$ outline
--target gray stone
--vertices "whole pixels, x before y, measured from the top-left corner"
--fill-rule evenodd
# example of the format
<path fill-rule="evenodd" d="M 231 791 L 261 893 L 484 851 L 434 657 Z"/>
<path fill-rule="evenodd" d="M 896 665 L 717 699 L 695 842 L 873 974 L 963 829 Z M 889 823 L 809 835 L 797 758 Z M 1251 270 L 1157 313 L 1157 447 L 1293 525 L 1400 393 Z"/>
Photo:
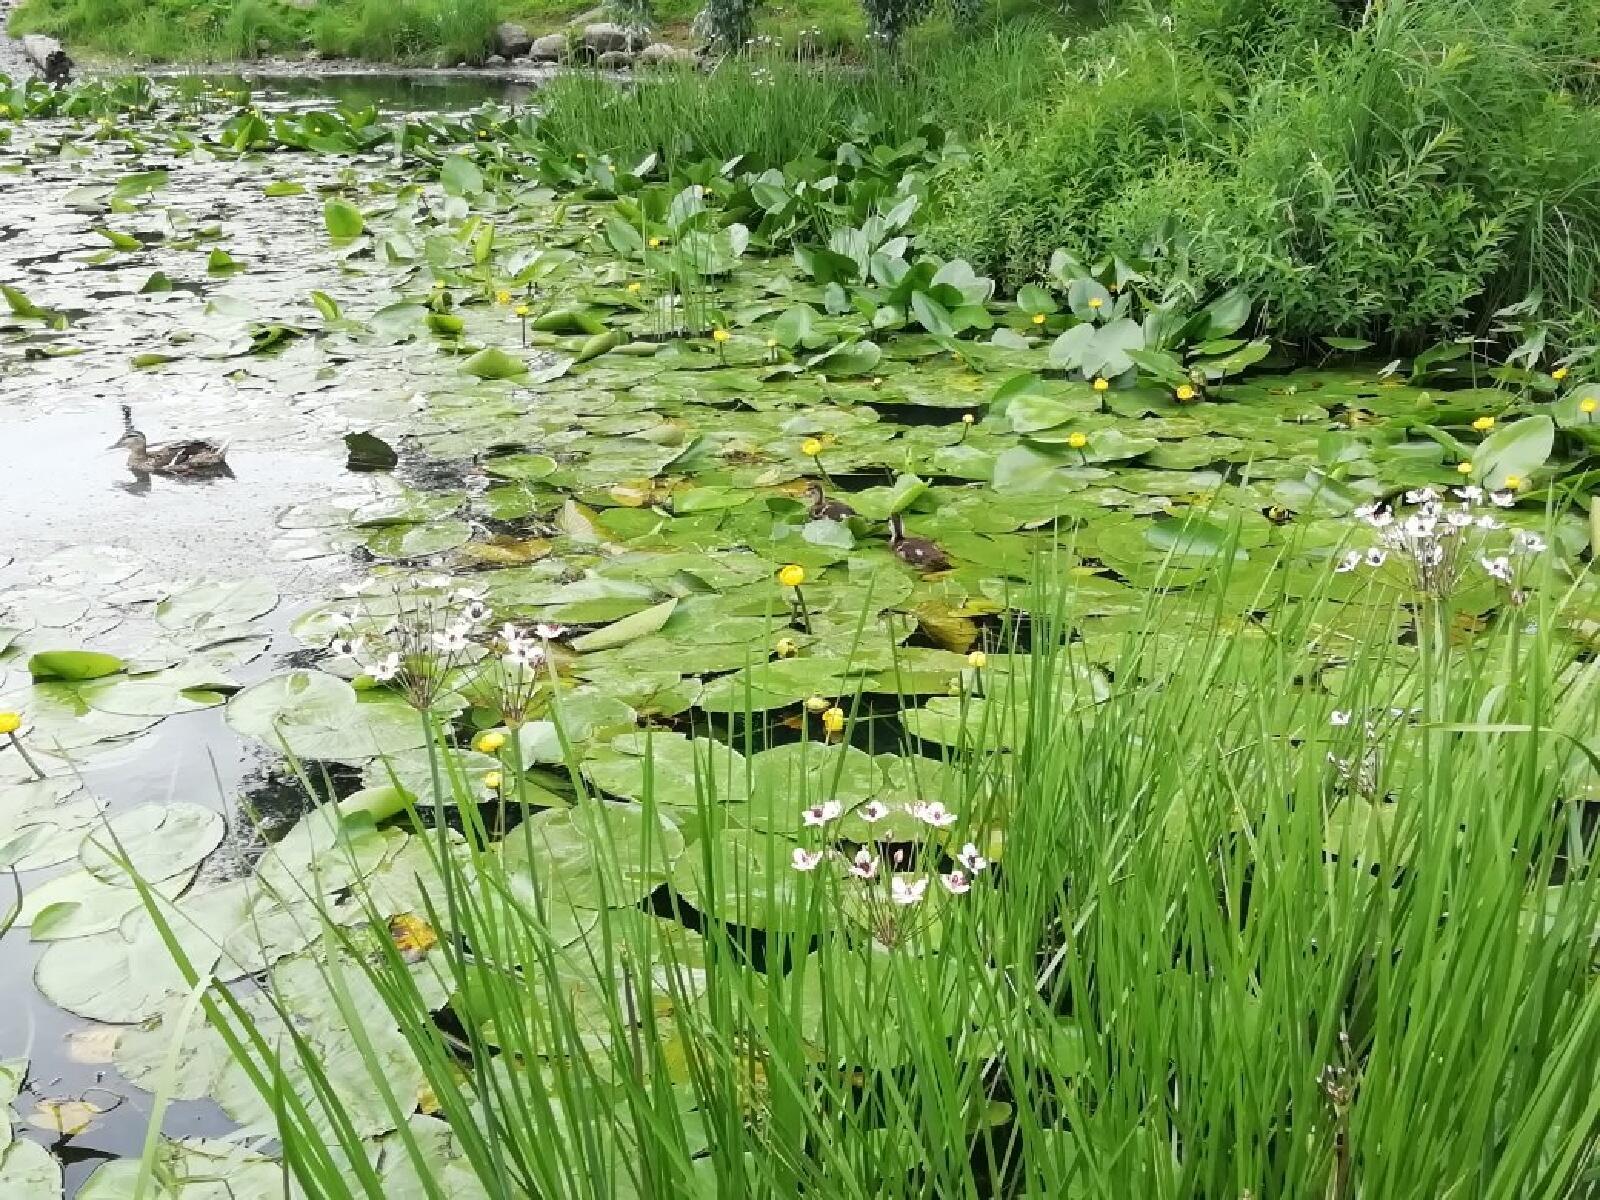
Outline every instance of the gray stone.
<path fill-rule="evenodd" d="M 700 59 L 694 51 L 660 42 L 656 42 L 644 48 L 637 57 L 636 65 L 643 67 L 698 67 Z"/>
<path fill-rule="evenodd" d="M 495 54 L 487 57 L 484 62 L 484 66 L 488 68 L 496 68 L 506 66 L 508 60 L 500 54 Z"/>
<path fill-rule="evenodd" d="M 635 56 L 631 53 L 621 50 L 612 50 L 599 54 L 595 65 L 601 69 L 614 70 L 631 68 L 634 62 Z"/>
<path fill-rule="evenodd" d="M 524 56 L 528 53 L 533 43 L 532 36 L 526 28 L 519 24 L 507 21 L 500 24 L 495 28 L 494 43 L 496 52 L 508 59 Z"/>
<path fill-rule="evenodd" d="M 619 51 L 635 52 L 643 48 L 650 40 L 642 30 L 626 28 L 615 23 L 601 22 L 584 26 L 582 33 L 582 45 L 591 55 L 602 55 L 608 52 Z"/>
<path fill-rule="evenodd" d="M 532 40 L 528 56 L 532 61 L 552 63 L 564 61 L 568 57 L 569 49 L 568 39 L 565 34 L 555 33 Z"/>
<path fill-rule="evenodd" d="M 45 70 L 52 55 L 62 52 L 63 48 L 58 40 L 47 36 L 34 34 L 25 36 L 21 39 L 23 52 L 32 64 L 41 71 Z"/>

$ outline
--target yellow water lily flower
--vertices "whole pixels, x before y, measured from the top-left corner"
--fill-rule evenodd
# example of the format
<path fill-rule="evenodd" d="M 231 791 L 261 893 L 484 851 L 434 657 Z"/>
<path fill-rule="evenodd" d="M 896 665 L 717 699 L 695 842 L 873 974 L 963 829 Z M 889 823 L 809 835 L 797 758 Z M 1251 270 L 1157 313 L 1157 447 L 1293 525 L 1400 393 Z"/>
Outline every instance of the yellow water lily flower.
<path fill-rule="evenodd" d="M 1082 449 L 1087 445 L 1088 437 L 1081 432 L 1072 432 L 1067 439 L 1067 445 L 1073 449 Z"/>
<path fill-rule="evenodd" d="M 713 340 L 718 343 L 725 343 L 730 340 L 731 335 L 726 329 L 718 328 L 713 331 L 712 336 Z"/>
<path fill-rule="evenodd" d="M 801 450 L 802 454 L 808 457 L 816 457 L 824 451 L 824 444 L 819 438 L 811 437 L 802 441 Z"/>
<path fill-rule="evenodd" d="M 1192 385 L 1184 384 L 1176 388 L 1175 395 L 1178 402 L 1188 402 L 1193 400 L 1197 395 L 1196 390 Z"/>
<path fill-rule="evenodd" d="M 1032 316 L 1031 321 L 1035 326 L 1043 325 L 1046 321 L 1046 315 L 1042 313 L 1037 313 Z"/>
<path fill-rule="evenodd" d="M 1600 404 L 1593 398 L 1585 398 L 1579 402 L 1579 410 L 1586 415 L 1595 413 Z"/>
<path fill-rule="evenodd" d="M 790 564 L 783 567 L 778 574 L 778 580 L 781 585 L 792 588 L 801 586 L 805 581 L 807 576 L 804 568 L 797 564 Z"/>
<path fill-rule="evenodd" d="M 501 788 L 503 781 L 501 773 L 492 771 L 484 775 L 482 781 L 485 788 L 491 791 L 497 791 Z"/>
<path fill-rule="evenodd" d="M 981 669 L 985 667 L 987 663 L 987 656 L 985 652 L 981 650 L 973 650 L 967 656 L 967 662 L 969 666 L 975 669 Z"/>
<path fill-rule="evenodd" d="M 970 426 L 974 424 L 976 419 L 974 413 L 968 412 L 962 415 L 961 419 L 963 424 Z"/>
<path fill-rule="evenodd" d="M 1093 389 L 1097 392 L 1103 392 L 1109 389 L 1110 385 L 1108 381 L 1102 377 L 1096 377 L 1093 381 Z"/>
<path fill-rule="evenodd" d="M 792 638 L 785 637 L 778 640 L 774 647 L 774 651 L 779 658 L 790 658 L 798 655 L 798 646 Z"/>
<path fill-rule="evenodd" d="M 822 726 L 827 733 L 832 734 L 840 732 L 846 724 L 846 716 L 842 708 L 835 706 L 829 708 L 821 714 Z"/>
<path fill-rule="evenodd" d="M 660 237 L 652 237 L 648 239 L 647 244 L 649 248 L 654 249 L 659 248 L 662 244 Z"/>
<path fill-rule="evenodd" d="M 1464 475 L 1472 475 L 1474 468 L 1473 462 L 1468 461 L 1463 461 L 1457 464 L 1456 469 L 1457 473 Z"/>
<path fill-rule="evenodd" d="M 626 289 L 629 294 L 638 294 L 641 290 L 641 284 L 636 281 L 628 283 Z"/>
<path fill-rule="evenodd" d="M 0 712 L 0 736 L 13 734 L 22 726 L 22 718 L 19 713 L 7 711 L 8 712 Z"/>
<path fill-rule="evenodd" d="M 518 304 L 514 310 L 516 315 L 521 318 L 525 318 L 529 316 L 531 311 L 528 305 L 524 304 Z"/>
<path fill-rule="evenodd" d="M 1514 475 L 1507 475 L 1504 481 L 1504 487 L 1513 491 L 1521 489 L 1524 485 L 1524 481 L 1520 476 Z"/>
<path fill-rule="evenodd" d="M 1561 367 L 1552 372 L 1552 379 L 1558 382 L 1563 381 L 1570 373 L 1569 367 Z"/>
<path fill-rule="evenodd" d="M 1472 421 L 1472 428 L 1477 431 L 1482 432 L 1487 432 L 1493 429 L 1496 423 L 1495 418 L 1488 416 L 1482 416 Z"/>
<path fill-rule="evenodd" d="M 1091 297 L 1088 301 L 1088 307 L 1097 310 L 1103 307 L 1104 300 L 1100 297 Z"/>
<path fill-rule="evenodd" d="M 474 743 L 474 748 L 483 754 L 495 754 L 506 745 L 506 738 L 502 733 L 495 731 L 488 731 L 479 735 Z"/>
<path fill-rule="evenodd" d="M 502 305 L 509 305 L 512 300 L 512 294 L 507 290 L 497 290 L 494 297 L 496 303 Z"/>

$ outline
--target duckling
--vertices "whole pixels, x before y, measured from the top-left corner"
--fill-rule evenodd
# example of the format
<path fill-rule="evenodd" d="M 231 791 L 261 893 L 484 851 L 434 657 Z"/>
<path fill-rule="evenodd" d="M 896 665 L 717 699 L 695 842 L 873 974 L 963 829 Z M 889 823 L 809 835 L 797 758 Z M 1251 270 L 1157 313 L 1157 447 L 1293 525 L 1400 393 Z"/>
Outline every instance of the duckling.
<path fill-rule="evenodd" d="M 952 566 L 952 561 L 938 545 L 929 539 L 906 536 L 900 514 L 893 514 L 890 518 L 890 545 L 893 552 L 903 561 L 923 571 L 935 571 L 946 570 Z"/>
<path fill-rule="evenodd" d="M 196 439 L 150 446 L 145 436 L 136 430 L 130 430 L 110 448 L 128 450 L 128 468 L 137 472 L 168 475 L 200 475 L 227 471 L 226 448 L 211 441 Z"/>
<path fill-rule="evenodd" d="M 809 506 L 809 516 L 815 520 L 827 520 L 842 521 L 856 514 L 856 510 L 846 503 L 828 498 L 823 488 L 819 483 L 812 481 L 807 484 L 805 493 Z"/>

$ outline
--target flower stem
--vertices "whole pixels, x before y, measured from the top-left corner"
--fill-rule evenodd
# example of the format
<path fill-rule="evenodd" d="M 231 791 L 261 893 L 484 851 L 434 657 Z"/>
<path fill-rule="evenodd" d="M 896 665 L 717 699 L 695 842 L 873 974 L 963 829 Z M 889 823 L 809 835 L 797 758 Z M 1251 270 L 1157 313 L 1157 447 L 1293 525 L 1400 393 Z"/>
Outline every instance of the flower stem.
<path fill-rule="evenodd" d="M 46 778 L 46 774 L 28 752 L 17 734 L 13 733 L 8 736 L 12 745 L 17 751 L 25 763 L 38 779 L 42 780 Z"/>

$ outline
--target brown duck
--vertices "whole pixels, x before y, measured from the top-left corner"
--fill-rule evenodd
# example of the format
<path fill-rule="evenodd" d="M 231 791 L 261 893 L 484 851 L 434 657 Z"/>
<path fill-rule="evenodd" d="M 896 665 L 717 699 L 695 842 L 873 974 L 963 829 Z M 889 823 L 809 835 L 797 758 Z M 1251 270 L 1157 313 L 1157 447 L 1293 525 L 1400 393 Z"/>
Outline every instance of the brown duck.
<path fill-rule="evenodd" d="M 890 518 L 890 546 L 895 555 L 908 564 L 922 571 L 938 571 L 950 568 L 953 564 L 948 555 L 935 543 L 929 539 L 906 536 L 900 514 L 892 514 Z"/>
<path fill-rule="evenodd" d="M 128 467 L 135 472 L 179 476 L 221 473 L 227 470 L 226 448 L 201 438 L 151 446 L 144 435 L 136 430 L 130 430 L 110 448 L 128 450 Z"/>
<path fill-rule="evenodd" d="M 813 481 L 807 484 L 805 493 L 809 506 L 809 516 L 815 520 L 827 520 L 842 521 L 857 513 L 850 505 L 841 501 L 829 499 L 820 484 Z"/>

